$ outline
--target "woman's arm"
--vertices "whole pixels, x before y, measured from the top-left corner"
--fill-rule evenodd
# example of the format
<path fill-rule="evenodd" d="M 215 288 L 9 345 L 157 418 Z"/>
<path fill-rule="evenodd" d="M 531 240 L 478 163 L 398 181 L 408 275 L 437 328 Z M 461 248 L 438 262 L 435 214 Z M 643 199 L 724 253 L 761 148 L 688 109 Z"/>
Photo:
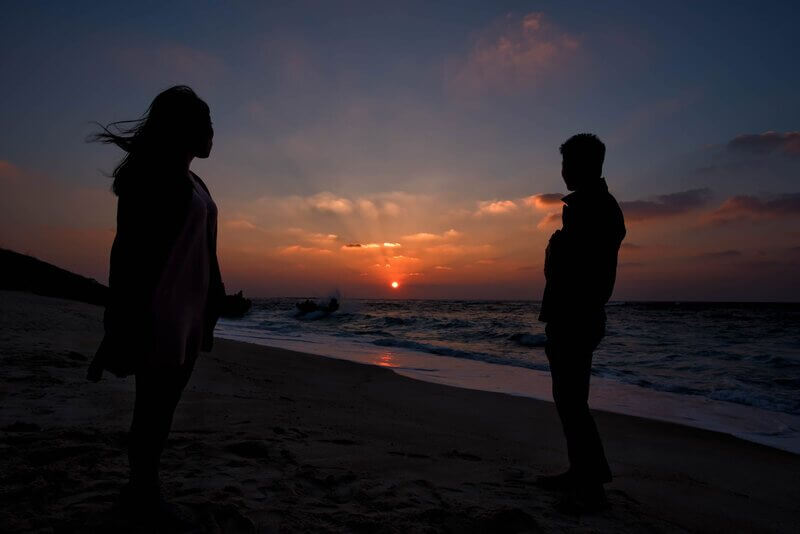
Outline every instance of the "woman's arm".
<path fill-rule="evenodd" d="M 214 329 L 219 318 L 222 313 L 226 295 L 223 281 L 221 275 L 217 253 L 217 222 L 215 216 L 210 225 L 209 230 L 209 240 L 210 274 L 209 285 L 204 318 L 203 339 L 201 347 L 203 351 L 210 351 L 213 347 L 213 335 Z M 211 199 L 211 194 L 208 188 L 201 178 L 197 174 L 193 173 L 192 174 Z"/>
<path fill-rule="evenodd" d="M 204 318 L 203 338 L 201 348 L 204 351 L 210 351 L 213 346 L 213 334 L 215 326 L 219 318 L 222 313 L 225 300 L 225 290 L 221 275 L 217 254 L 217 227 L 216 220 L 214 220 L 209 230 L 209 244 L 210 274 L 206 308 Z"/>

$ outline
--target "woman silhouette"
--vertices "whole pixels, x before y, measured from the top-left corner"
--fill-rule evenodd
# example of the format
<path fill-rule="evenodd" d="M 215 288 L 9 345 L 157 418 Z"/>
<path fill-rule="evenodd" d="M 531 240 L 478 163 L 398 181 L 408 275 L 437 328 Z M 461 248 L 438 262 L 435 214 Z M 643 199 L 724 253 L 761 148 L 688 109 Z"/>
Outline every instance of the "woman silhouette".
<path fill-rule="evenodd" d="M 111 251 L 109 280 L 110 294 L 104 317 L 105 336 L 88 370 L 87 379 L 97 382 L 105 369 L 120 377 L 135 374 L 136 395 L 129 442 L 130 481 L 122 493 L 122 505 L 138 517 L 166 514 L 172 510 L 161 497 L 158 477 L 159 460 L 171 426 L 175 408 L 189 379 L 199 352 L 211 350 L 214 329 L 225 294 L 216 255 L 217 209 L 204 182 L 188 168 L 194 158 L 208 158 L 212 145 L 213 132 L 208 105 L 187 86 L 176 86 L 159 93 L 141 120 L 112 123 L 89 140 L 116 145 L 127 153 L 113 172 L 113 192 L 118 196 L 117 231 Z"/>

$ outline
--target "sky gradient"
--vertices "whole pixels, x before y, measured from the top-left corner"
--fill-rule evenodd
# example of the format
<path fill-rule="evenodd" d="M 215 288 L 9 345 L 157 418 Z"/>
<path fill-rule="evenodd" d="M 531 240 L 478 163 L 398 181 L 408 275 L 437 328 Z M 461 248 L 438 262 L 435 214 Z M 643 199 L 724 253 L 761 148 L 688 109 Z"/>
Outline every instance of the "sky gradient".
<path fill-rule="evenodd" d="M 550 233 L 560 225 L 561 196 L 566 193 L 560 174 L 559 145 L 574 132 L 596 132 L 608 145 L 604 174 L 625 215 L 629 233 L 622 247 L 615 299 L 635 300 L 800 300 L 800 112 L 796 7 L 792 2 L 675 2 L 633 6 L 631 2 L 457 2 L 446 3 L 292 2 L 273 6 L 247 2 L 81 3 L 79 7 L 58 2 L 9 4 L 0 19 L 0 57 L 5 81 L 0 86 L 0 246 L 27 253 L 105 282 L 117 208 L 107 176 L 122 154 L 114 148 L 84 142 L 96 122 L 139 118 L 157 92 L 178 83 L 191 85 L 210 105 L 216 135 L 211 158 L 192 164 L 209 186 L 219 208 L 219 253 L 226 289 L 256 296 L 318 296 L 336 289 L 352 297 L 540 299 L 543 283 L 543 251 Z"/>

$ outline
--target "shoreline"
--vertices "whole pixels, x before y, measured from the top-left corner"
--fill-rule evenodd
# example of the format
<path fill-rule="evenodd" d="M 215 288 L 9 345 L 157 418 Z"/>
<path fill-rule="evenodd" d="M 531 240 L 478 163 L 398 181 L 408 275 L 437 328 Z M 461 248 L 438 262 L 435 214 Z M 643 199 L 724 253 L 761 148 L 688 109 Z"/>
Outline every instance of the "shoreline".
<path fill-rule="evenodd" d="M 800 456 L 719 433 L 595 410 L 615 479 L 608 487 L 612 510 L 597 516 L 565 517 L 552 509 L 558 497 L 532 486 L 535 476 L 564 468 L 566 457 L 558 419 L 552 404 L 530 398 L 445 386 L 405 377 L 384 368 L 218 338 L 213 353 L 202 354 L 178 409 L 161 469 L 165 493 L 204 525 L 207 532 L 308 531 L 464 532 L 583 531 L 792 531 L 800 514 Z M 67 532 L 99 530 L 114 520 L 107 511 L 126 476 L 125 440 L 132 409 L 133 380 L 106 376 L 98 385 L 85 382 L 86 365 L 102 334 L 101 307 L 19 293 L 0 292 L 2 377 L 0 396 L 0 468 L 4 498 L 0 520 L 11 532 L 55 528 Z"/>
<path fill-rule="evenodd" d="M 262 346 L 293 351 L 387 368 L 402 376 L 427 382 L 479 391 L 486 391 L 536 399 L 552 403 L 550 376 L 548 372 L 528 368 L 419 352 L 396 347 L 385 347 L 335 340 L 335 344 L 327 344 L 331 339 L 299 340 L 269 336 L 262 338 L 238 335 L 234 332 L 220 332 L 218 326 L 217 337 Z M 607 378 L 592 376 L 590 395 L 591 409 L 719 432 L 745 440 L 800 455 L 800 416 L 758 408 L 753 406 L 692 395 L 679 394 L 646 388 Z"/>

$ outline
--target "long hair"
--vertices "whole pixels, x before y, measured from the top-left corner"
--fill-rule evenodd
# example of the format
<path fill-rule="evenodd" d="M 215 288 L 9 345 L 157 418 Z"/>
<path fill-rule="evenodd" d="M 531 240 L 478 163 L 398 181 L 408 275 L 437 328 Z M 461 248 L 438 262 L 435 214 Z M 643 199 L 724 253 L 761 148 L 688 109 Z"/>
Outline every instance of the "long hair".
<path fill-rule="evenodd" d="M 112 191 L 118 196 L 131 186 L 131 182 L 151 175 L 162 167 L 168 167 L 176 164 L 182 153 L 195 144 L 198 138 L 207 133 L 210 127 L 209 107 L 189 86 L 177 85 L 166 90 L 157 95 L 141 118 L 134 120 L 112 122 L 106 126 L 96 123 L 102 130 L 89 136 L 86 141 L 117 145 L 126 153 L 111 174 L 113 178 Z"/>

